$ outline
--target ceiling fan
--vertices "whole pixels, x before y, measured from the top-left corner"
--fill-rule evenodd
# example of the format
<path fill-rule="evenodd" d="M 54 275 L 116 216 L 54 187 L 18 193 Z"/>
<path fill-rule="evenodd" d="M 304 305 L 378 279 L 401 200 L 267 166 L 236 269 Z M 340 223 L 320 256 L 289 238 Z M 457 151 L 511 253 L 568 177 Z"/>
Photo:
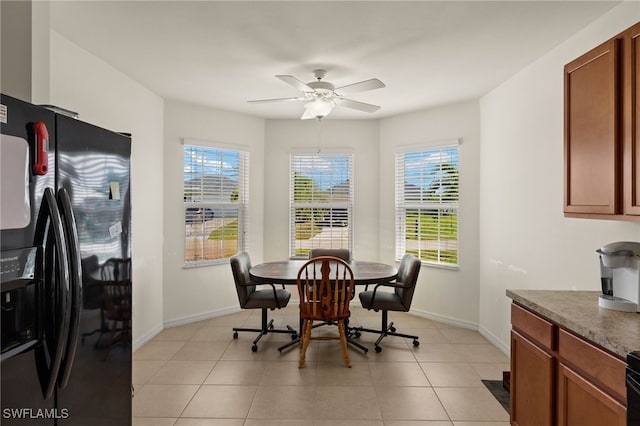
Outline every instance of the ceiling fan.
<path fill-rule="evenodd" d="M 333 84 L 322 80 L 327 72 L 321 69 L 317 69 L 313 71 L 316 81 L 305 83 L 293 76 L 289 75 L 276 75 L 277 78 L 303 92 L 303 96 L 298 97 L 255 100 L 247 101 L 251 103 L 258 103 L 288 101 L 305 101 L 305 112 L 300 119 L 310 119 L 315 118 L 319 120 L 323 118 L 330 113 L 334 106 L 338 105 L 365 112 L 373 113 L 381 107 L 379 106 L 344 98 L 343 95 L 386 87 L 383 82 L 375 78 L 335 88 Z"/>

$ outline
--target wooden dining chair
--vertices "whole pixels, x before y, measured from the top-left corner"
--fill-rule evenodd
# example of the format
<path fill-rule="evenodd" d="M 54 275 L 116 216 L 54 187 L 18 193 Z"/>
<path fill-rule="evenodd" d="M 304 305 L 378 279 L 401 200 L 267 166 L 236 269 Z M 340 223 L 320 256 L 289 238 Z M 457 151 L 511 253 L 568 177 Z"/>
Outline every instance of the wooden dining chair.
<path fill-rule="evenodd" d="M 299 270 L 297 278 L 297 285 L 300 302 L 300 317 L 302 321 L 302 335 L 299 368 L 304 366 L 306 353 L 310 340 L 341 340 L 344 361 L 347 367 L 351 367 L 350 359 L 348 354 L 345 322 L 350 316 L 349 306 L 354 290 L 355 283 L 352 271 L 347 262 L 339 258 L 331 256 L 320 256 L 309 260 Z M 320 321 L 333 323 L 337 326 L 339 336 L 324 335 L 320 336 L 312 336 L 313 321 Z"/>
<path fill-rule="evenodd" d="M 309 259 L 310 259 L 322 256 L 330 256 L 337 257 L 347 262 L 351 262 L 351 253 L 348 249 L 338 248 L 323 248 L 318 247 L 310 249 L 309 254 Z M 326 325 L 335 325 L 330 321 L 326 322 L 322 322 L 314 324 L 314 328 Z"/>

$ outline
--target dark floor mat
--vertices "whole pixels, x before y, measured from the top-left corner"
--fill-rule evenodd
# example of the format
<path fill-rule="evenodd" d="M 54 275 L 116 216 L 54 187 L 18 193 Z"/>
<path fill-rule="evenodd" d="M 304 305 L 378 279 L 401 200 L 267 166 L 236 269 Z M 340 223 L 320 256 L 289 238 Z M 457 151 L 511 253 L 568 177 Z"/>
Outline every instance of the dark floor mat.
<path fill-rule="evenodd" d="M 510 413 L 510 398 L 509 391 L 504 388 L 502 380 L 482 380 L 482 382 L 506 411 Z"/>

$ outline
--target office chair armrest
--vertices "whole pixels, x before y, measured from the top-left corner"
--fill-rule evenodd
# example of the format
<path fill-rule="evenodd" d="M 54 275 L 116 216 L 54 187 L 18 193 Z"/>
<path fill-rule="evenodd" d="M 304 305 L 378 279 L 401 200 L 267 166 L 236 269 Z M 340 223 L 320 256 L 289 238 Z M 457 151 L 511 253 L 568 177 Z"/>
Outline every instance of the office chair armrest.
<path fill-rule="evenodd" d="M 258 286 L 270 286 L 272 289 L 277 308 L 279 309 L 281 308 L 277 295 L 276 287 L 273 283 L 253 282 L 249 281 L 251 282 L 245 283 L 241 283 L 237 284 L 245 287 Z M 285 289 L 285 285 L 282 285 L 282 288 Z"/>
<path fill-rule="evenodd" d="M 386 286 L 396 288 L 409 288 L 412 286 L 411 285 L 400 282 L 394 281 L 392 282 L 388 282 L 377 284 L 376 287 L 379 286 Z"/>
<path fill-rule="evenodd" d="M 383 287 L 404 288 L 410 288 L 411 286 L 403 283 L 401 282 L 383 282 L 385 283 L 380 283 L 375 285 L 369 306 L 368 306 L 364 308 L 369 309 L 373 304 L 374 303 L 378 288 L 382 286 Z"/>

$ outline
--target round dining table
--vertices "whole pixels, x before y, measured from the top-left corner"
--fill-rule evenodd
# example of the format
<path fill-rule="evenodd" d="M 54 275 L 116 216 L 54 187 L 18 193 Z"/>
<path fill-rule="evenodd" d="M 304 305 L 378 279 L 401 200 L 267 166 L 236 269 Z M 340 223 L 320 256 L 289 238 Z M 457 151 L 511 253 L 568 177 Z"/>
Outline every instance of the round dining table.
<path fill-rule="evenodd" d="M 309 259 L 302 260 L 291 260 L 268 262 L 259 264 L 252 267 L 249 272 L 251 276 L 256 282 L 269 283 L 288 285 L 296 285 L 298 273 L 300 269 Z M 393 281 L 397 276 L 397 270 L 394 266 L 376 262 L 354 260 L 348 263 L 353 272 L 355 285 L 365 285 Z"/>
<path fill-rule="evenodd" d="M 299 260 L 291 260 L 268 262 L 252 266 L 249 272 L 252 279 L 257 283 L 289 285 L 297 285 L 297 280 L 298 272 L 309 259 L 303 259 Z M 393 266 L 382 263 L 366 261 L 359 261 L 353 260 L 348 263 L 353 273 L 355 285 L 365 285 L 393 281 L 397 276 L 397 269 Z M 353 340 L 351 336 L 354 330 L 349 328 L 347 319 L 347 342 L 352 345 L 357 347 L 366 353 L 369 349 L 358 342 Z M 300 342 L 300 337 L 278 348 L 279 352 Z M 300 322 L 300 332 L 302 329 L 302 319 Z"/>

